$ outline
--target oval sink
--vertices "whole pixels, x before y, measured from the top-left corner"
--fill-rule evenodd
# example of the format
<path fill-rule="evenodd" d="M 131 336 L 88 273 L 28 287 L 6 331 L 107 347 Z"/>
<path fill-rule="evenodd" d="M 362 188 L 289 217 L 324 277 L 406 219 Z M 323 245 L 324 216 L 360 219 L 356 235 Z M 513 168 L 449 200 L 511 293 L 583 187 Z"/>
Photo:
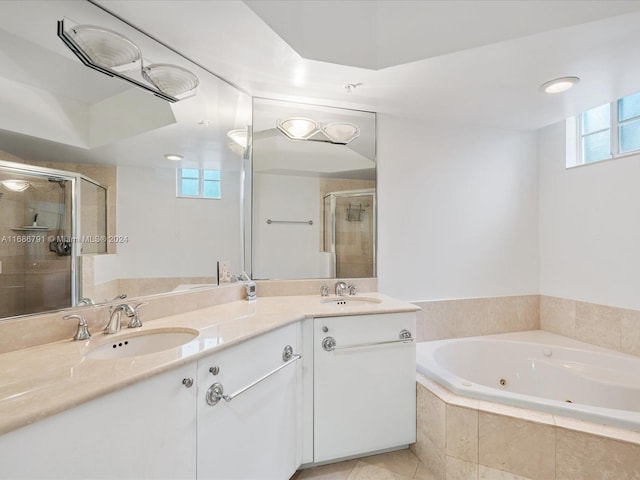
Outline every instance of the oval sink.
<path fill-rule="evenodd" d="M 382 300 L 377 298 L 369 297 L 351 297 L 345 296 L 343 297 L 333 297 L 321 299 L 321 304 L 330 304 L 342 307 L 351 306 L 360 306 L 368 304 L 378 304 L 382 302 Z"/>
<path fill-rule="evenodd" d="M 118 359 L 155 353 L 181 346 L 195 339 L 198 335 L 199 331 L 190 329 L 161 329 L 159 330 L 151 330 L 144 332 L 136 332 L 129 335 L 119 335 L 111 341 L 107 343 L 103 343 L 89 348 L 84 358 L 97 359 Z"/>

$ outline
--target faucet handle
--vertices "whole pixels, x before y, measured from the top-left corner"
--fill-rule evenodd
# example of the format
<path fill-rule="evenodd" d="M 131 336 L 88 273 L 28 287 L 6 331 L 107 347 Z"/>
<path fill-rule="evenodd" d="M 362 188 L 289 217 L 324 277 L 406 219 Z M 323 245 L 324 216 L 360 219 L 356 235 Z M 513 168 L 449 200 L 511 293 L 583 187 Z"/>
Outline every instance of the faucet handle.
<path fill-rule="evenodd" d="M 329 287 L 325 285 L 324 284 L 321 288 L 321 296 L 323 296 L 324 297 L 329 295 Z"/>
<path fill-rule="evenodd" d="M 62 318 L 65 319 L 77 319 L 79 320 L 77 329 L 76 333 L 73 338 L 75 340 L 86 340 L 91 337 L 86 320 L 80 315 L 67 315 Z"/>
<path fill-rule="evenodd" d="M 356 286 L 354 285 L 348 285 L 349 295 L 354 296 L 352 295 L 356 295 L 357 291 L 356 290 Z"/>
<path fill-rule="evenodd" d="M 142 302 L 137 305 L 131 309 L 132 311 L 132 315 L 130 315 L 130 320 L 128 326 L 128 328 L 137 328 L 142 327 L 142 323 L 139 316 L 139 308 L 143 306 L 148 305 L 148 302 Z"/>

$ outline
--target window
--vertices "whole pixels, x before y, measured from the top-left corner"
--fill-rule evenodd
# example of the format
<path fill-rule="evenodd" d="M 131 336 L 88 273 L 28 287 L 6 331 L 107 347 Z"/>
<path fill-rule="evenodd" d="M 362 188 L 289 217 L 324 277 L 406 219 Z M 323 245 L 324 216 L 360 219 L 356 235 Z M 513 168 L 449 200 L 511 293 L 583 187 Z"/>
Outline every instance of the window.
<path fill-rule="evenodd" d="M 219 170 L 209 170 L 199 169 L 179 168 L 177 171 L 177 197 L 194 198 L 221 199 L 221 176 Z"/>
<path fill-rule="evenodd" d="M 567 121 L 567 167 L 596 162 L 640 151 L 640 92 L 622 98 L 614 102 L 591 109 Z M 573 137 L 578 139 L 577 143 L 574 148 L 569 143 Z"/>

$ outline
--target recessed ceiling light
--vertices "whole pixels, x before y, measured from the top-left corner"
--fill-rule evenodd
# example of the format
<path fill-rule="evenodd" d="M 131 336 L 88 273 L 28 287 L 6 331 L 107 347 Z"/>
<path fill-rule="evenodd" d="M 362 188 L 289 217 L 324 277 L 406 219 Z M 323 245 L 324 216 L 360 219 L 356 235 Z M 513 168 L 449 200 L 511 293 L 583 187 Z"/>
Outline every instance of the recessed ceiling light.
<path fill-rule="evenodd" d="M 180 161 L 184 158 L 182 155 L 176 154 L 166 154 L 164 155 L 165 159 L 172 161 Z"/>
<path fill-rule="evenodd" d="M 577 77 L 573 76 L 569 76 L 567 77 L 563 77 L 552 80 L 545 83 L 540 86 L 540 90 L 545 93 L 550 93 L 550 94 L 563 92 L 569 89 L 579 82 L 581 80 Z"/>

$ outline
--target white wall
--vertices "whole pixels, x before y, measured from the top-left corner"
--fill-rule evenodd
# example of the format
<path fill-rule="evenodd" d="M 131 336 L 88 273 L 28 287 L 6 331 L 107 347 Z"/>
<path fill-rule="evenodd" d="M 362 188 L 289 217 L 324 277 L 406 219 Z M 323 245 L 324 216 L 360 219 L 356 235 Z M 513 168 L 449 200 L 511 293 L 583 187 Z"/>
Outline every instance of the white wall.
<path fill-rule="evenodd" d="M 620 307 L 640 309 L 640 155 L 633 156 L 569 169 L 565 169 L 565 123 L 561 122 L 539 131 L 540 239 L 540 294 L 549 295 Z"/>
<path fill-rule="evenodd" d="M 448 126 L 379 114 L 378 135 L 378 275 L 380 291 L 402 299 L 417 301 L 422 300 L 529 294 L 538 294 L 538 219 L 536 134 L 463 126 Z"/>
<path fill-rule="evenodd" d="M 320 245 L 319 214 L 320 210 L 319 199 L 319 178 L 311 177 L 255 173 L 253 190 L 254 202 L 253 219 L 253 279 L 300 279 L 320 277 Z M 313 225 L 303 224 L 267 224 L 267 219 L 291 221 L 304 221 L 313 220 Z"/>
<path fill-rule="evenodd" d="M 132 167 L 118 167 L 118 196 L 117 203 L 118 235 L 128 236 L 128 241 L 119 245 L 117 254 L 118 276 L 122 278 L 197 276 L 216 276 L 216 260 L 229 260 L 232 273 L 241 273 L 240 254 L 241 250 L 239 201 L 240 173 L 222 171 L 222 200 L 176 198 L 176 187 L 175 170 Z"/>

